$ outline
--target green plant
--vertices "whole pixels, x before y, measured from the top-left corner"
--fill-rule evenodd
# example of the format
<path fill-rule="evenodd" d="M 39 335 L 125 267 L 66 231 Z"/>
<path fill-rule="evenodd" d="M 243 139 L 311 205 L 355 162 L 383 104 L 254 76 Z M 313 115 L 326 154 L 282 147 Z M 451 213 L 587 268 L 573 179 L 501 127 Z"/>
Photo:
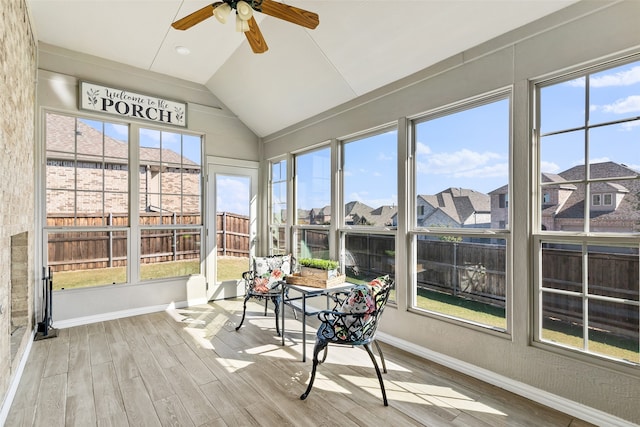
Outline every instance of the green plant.
<path fill-rule="evenodd" d="M 315 258 L 302 258 L 297 262 L 302 266 L 306 267 L 319 269 L 324 270 L 333 270 L 339 268 L 339 262 L 332 260 L 327 260 Z"/>

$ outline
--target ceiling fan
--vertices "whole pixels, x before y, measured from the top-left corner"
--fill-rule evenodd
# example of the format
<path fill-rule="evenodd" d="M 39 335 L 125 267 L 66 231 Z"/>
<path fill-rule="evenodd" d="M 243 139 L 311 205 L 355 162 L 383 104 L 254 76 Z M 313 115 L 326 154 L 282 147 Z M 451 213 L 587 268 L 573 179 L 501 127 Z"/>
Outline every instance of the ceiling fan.
<path fill-rule="evenodd" d="M 271 0 L 226 0 L 213 3 L 202 8 L 172 23 L 172 27 L 179 30 L 186 30 L 214 15 L 222 23 L 226 23 L 227 18 L 232 10 L 236 10 L 236 30 L 244 33 L 254 53 L 262 53 L 267 51 L 268 47 L 253 15 L 253 11 L 261 12 L 274 17 L 311 29 L 315 29 L 319 23 L 319 18 L 317 14 L 306 10 L 291 6 Z"/>

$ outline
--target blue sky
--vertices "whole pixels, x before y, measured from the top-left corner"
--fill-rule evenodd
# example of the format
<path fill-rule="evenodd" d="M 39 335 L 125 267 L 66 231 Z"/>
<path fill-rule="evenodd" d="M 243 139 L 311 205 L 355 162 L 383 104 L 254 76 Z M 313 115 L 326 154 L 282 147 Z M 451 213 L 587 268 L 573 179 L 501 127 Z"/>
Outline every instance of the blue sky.
<path fill-rule="evenodd" d="M 508 183 L 508 100 L 504 100 L 416 124 L 416 185 L 418 194 L 434 194 L 450 187 L 461 187 L 487 193 Z M 396 132 L 392 131 L 348 143 L 345 149 L 345 202 L 360 201 L 372 207 L 397 204 L 397 176 Z M 593 124 L 640 116 L 640 63 L 637 62 L 590 75 L 589 109 L 590 123 Z M 542 133 L 581 126 L 584 122 L 586 78 L 581 78 L 542 89 Z M 589 136 L 589 162 L 615 161 L 640 171 L 640 121 L 592 129 Z M 329 150 L 325 149 L 299 160 L 298 170 L 300 186 L 298 207 L 306 209 L 322 207 L 329 204 L 330 181 Z M 575 132 L 542 138 L 541 167 L 543 172 L 558 173 L 584 162 L 585 154 L 583 132 Z M 248 181 L 225 176 L 226 185 L 220 187 L 218 209 L 247 214 Z M 179 151 L 178 134 L 164 133 L 163 147 Z M 142 131 L 143 146 L 158 146 L 158 132 Z M 200 152 L 195 150 L 196 144 L 186 144 L 184 154 L 193 161 L 200 162 Z M 124 137 L 118 133 L 126 132 L 126 127 L 118 126 L 107 130 L 120 140 Z M 313 180 L 321 185 L 316 192 L 307 183 Z"/>

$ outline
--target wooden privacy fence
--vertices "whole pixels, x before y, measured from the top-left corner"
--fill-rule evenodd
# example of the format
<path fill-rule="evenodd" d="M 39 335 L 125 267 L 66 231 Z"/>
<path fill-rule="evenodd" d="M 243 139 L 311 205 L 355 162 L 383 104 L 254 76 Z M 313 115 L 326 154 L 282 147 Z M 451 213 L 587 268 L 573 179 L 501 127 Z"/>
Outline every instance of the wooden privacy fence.
<path fill-rule="evenodd" d="M 506 283 L 505 270 L 505 247 L 500 245 L 426 240 L 419 240 L 418 245 L 418 287 L 424 288 L 504 307 Z M 599 252 L 594 247 L 588 258 L 588 294 L 634 301 L 639 300 L 639 267 L 637 254 Z M 543 248 L 542 268 L 543 288 L 581 293 L 583 284 L 582 252 L 550 248 Z M 638 339 L 639 312 L 636 306 L 589 298 L 588 326 Z M 568 323 L 582 325 L 588 313 L 583 313 L 582 297 L 550 292 L 543 292 L 542 305 L 544 318 L 552 318 Z"/>
<path fill-rule="evenodd" d="M 454 295 L 460 295 L 477 300 L 504 306 L 506 284 L 505 269 L 506 271 L 505 247 L 500 245 L 463 242 L 438 241 L 430 240 L 419 240 L 417 245 L 418 285 Z"/>
<path fill-rule="evenodd" d="M 588 313 L 584 313 L 582 297 L 543 291 L 543 313 L 545 317 L 560 319 L 569 319 L 581 325 L 584 317 L 588 316 L 590 326 L 601 328 L 625 336 L 631 336 L 638 340 L 639 310 L 632 305 L 624 305 L 618 302 L 599 300 L 596 296 L 588 299 Z M 608 297 L 638 302 L 639 298 L 640 269 L 637 254 L 598 252 L 595 247 L 588 255 L 588 291 L 590 295 Z M 581 293 L 583 288 L 582 265 L 583 261 L 582 252 L 556 248 L 543 248 L 543 269 L 542 274 L 543 286 L 548 289 Z"/>
<path fill-rule="evenodd" d="M 249 257 L 249 217 L 232 213 L 223 212 L 217 213 L 216 224 L 217 253 L 221 256 Z"/>
<path fill-rule="evenodd" d="M 106 231 L 51 231 L 48 235 L 48 264 L 54 272 L 92 269 L 127 266 L 127 232 L 122 230 Z M 180 225 L 196 225 L 201 223 L 200 214 L 180 216 L 180 224 L 176 224 L 177 218 L 173 215 L 142 214 L 141 223 L 145 225 L 175 225 L 175 228 L 161 229 L 142 229 L 141 234 L 141 263 L 154 263 L 185 260 L 196 260 L 200 258 L 201 234 L 199 229 L 180 228 Z M 219 255 L 248 257 L 249 251 L 249 217 L 226 213 L 217 213 L 217 243 Z M 97 216 L 74 217 L 67 215 L 52 215 L 47 218 L 47 227 L 66 227 L 73 226 L 100 227 L 107 225 L 123 227 L 128 225 L 128 215 L 122 214 L 105 217 Z"/>

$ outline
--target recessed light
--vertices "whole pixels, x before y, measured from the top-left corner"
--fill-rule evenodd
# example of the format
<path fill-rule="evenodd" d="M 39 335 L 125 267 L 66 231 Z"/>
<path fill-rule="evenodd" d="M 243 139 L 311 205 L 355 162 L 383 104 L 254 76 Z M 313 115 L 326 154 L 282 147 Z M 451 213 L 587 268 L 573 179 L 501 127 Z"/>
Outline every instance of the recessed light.
<path fill-rule="evenodd" d="M 175 48 L 176 52 L 182 55 L 186 55 L 190 54 L 190 50 L 186 47 L 182 46 L 176 46 Z"/>

